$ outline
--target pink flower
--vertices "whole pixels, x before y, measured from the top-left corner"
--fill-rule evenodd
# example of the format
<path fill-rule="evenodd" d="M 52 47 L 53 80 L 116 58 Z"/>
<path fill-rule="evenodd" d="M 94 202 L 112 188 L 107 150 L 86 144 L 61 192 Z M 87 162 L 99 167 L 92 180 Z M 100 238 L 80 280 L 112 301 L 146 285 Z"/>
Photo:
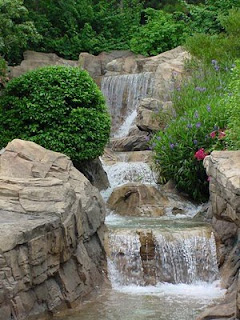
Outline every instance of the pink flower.
<path fill-rule="evenodd" d="M 205 152 L 204 148 L 199 149 L 195 154 L 194 157 L 199 161 L 204 159 L 208 154 L 206 153 Z"/>
<path fill-rule="evenodd" d="M 224 131 L 220 130 L 219 130 L 218 134 L 218 138 L 221 139 L 223 139 L 226 135 L 226 133 Z"/>
<path fill-rule="evenodd" d="M 210 136 L 213 140 L 216 136 L 216 131 L 214 131 L 210 133 Z"/>

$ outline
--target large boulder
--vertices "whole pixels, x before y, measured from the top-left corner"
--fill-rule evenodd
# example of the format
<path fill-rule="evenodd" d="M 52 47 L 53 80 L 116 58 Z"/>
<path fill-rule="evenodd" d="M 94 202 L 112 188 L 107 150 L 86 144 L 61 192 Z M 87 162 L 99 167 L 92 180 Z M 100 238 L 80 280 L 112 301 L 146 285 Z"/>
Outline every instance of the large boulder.
<path fill-rule="evenodd" d="M 106 73 L 107 65 L 112 61 L 116 61 L 116 59 L 120 59 L 122 61 L 126 61 L 130 60 L 131 61 L 135 55 L 130 51 L 128 50 L 112 50 L 114 51 L 107 52 L 103 52 L 101 53 L 97 56 L 84 52 L 79 54 L 79 64 L 83 69 L 88 71 L 90 75 L 94 78 L 104 75 Z M 123 62 L 123 64 L 129 65 L 129 63 L 125 62 Z"/>
<path fill-rule="evenodd" d="M 56 312 L 61 308 L 73 306 L 78 300 L 83 298 L 104 281 L 104 271 L 106 266 L 105 253 L 103 246 L 103 240 L 105 209 L 103 201 L 98 191 L 73 165 L 69 158 L 65 155 L 47 150 L 34 143 L 16 139 L 9 143 L 5 149 L 1 151 L 0 160 L 0 295 L 0 319 L 9 320 L 13 319 L 20 320 L 29 319 L 34 316 Z"/>
<path fill-rule="evenodd" d="M 228 290 L 225 298 L 221 305 L 207 309 L 204 313 L 199 316 L 198 320 L 209 319 L 239 319 L 240 313 L 240 301 L 239 297 L 240 287 L 240 241 L 239 237 L 240 231 L 240 151 L 215 151 L 209 156 L 204 159 L 204 164 L 207 173 L 210 178 L 210 201 L 211 205 L 209 209 L 212 216 L 212 225 L 215 232 L 219 250 L 219 261 L 222 280 L 222 286 Z"/>
<path fill-rule="evenodd" d="M 114 189 L 108 201 L 108 205 L 110 209 L 115 211 L 121 215 L 144 216 L 157 217 L 169 214 L 175 215 L 180 214 L 187 214 L 189 210 L 193 209 L 193 205 L 187 201 L 182 201 L 183 199 L 176 194 L 170 194 L 164 191 L 158 190 L 155 186 L 139 183 L 128 183 Z"/>
<path fill-rule="evenodd" d="M 139 129 L 144 131 L 151 132 L 157 131 L 164 128 L 167 122 L 167 118 L 169 121 L 169 117 L 171 117 L 175 116 L 175 112 L 173 108 L 172 103 L 171 101 L 164 102 L 154 98 L 145 98 L 141 100 L 139 105 L 137 109 L 137 113 L 136 124 Z"/>
<path fill-rule="evenodd" d="M 118 138 L 112 138 L 110 142 L 110 147 L 111 145 L 112 150 L 120 152 L 129 151 L 137 151 L 148 150 L 150 149 L 149 144 L 149 138 L 147 134 L 147 133 L 138 131 L 138 133 L 130 135 L 126 137 Z"/>
<path fill-rule="evenodd" d="M 154 186 L 141 184 L 129 183 L 115 189 L 111 195 L 108 201 L 108 205 L 110 209 L 115 210 L 119 214 L 123 215 L 142 216 L 151 216 L 155 217 L 164 215 L 164 209 L 169 200 L 161 194 Z"/>

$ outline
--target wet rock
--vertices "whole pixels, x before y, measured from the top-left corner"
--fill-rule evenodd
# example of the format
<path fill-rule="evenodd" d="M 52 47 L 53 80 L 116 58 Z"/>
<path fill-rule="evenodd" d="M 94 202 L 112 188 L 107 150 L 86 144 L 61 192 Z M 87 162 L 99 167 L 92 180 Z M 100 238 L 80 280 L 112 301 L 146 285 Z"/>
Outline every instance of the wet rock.
<path fill-rule="evenodd" d="M 115 189 L 114 189 L 108 201 L 108 205 L 111 210 L 115 210 L 118 214 L 122 215 L 143 216 L 150 216 L 154 217 L 161 216 L 167 214 L 185 214 L 189 211 L 189 207 L 190 203 L 183 201 L 177 197 L 173 197 L 169 195 L 164 192 L 160 191 L 155 187 L 151 185 L 146 185 L 138 183 L 128 183 Z"/>
<path fill-rule="evenodd" d="M 117 163 L 118 162 L 138 162 L 151 163 L 152 161 L 152 153 L 150 150 L 140 151 L 119 152 L 115 152 L 110 149 L 106 148 L 102 157 L 101 158 L 104 164 L 109 165 L 113 165 Z"/>
<path fill-rule="evenodd" d="M 47 150 L 34 143 L 16 139 L 10 143 L 0 155 L 0 294 L 0 319 L 10 320 L 13 314 L 16 320 L 23 320 L 49 312 L 55 312 L 64 307 L 71 307 L 78 299 L 82 299 L 93 290 L 96 285 L 100 285 L 104 280 L 102 270 L 106 267 L 105 252 L 103 248 L 101 231 L 104 227 L 105 207 L 102 199 L 98 191 L 73 165 L 69 158 L 65 155 Z"/>
<path fill-rule="evenodd" d="M 111 195 L 108 201 L 109 208 L 116 211 L 119 214 L 125 215 L 140 216 L 160 216 L 164 215 L 164 209 L 167 203 L 168 203 L 168 199 L 161 195 L 157 189 L 153 186 L 140 184 L 129 183 L 115 189 Z"/>
<path fill-rule="evenodd" d="M 148 150 L 150 149 L 149 144 L 149 138 L 147 134 L 143 132 L 136 135 L 129 136 L 121 138 L 115 138 L 111 139 L 110 145 L 112 149 L 112 150 L 120 152 L 127 151 L 137 151 Z"/>
<path fill-rule="evenodd" d="M 91 182 L 93 186 L 97 187 L 100 191 L 103 190 L 107 189 L 109 187 L 109 183 L 107 175 L 102 166 L 102 164 L 99 158 L 89 161 L 83 161 L 79 163 L 74 163 L 75 167 L 82 173 L 83 173 L 86 178 Z"/>

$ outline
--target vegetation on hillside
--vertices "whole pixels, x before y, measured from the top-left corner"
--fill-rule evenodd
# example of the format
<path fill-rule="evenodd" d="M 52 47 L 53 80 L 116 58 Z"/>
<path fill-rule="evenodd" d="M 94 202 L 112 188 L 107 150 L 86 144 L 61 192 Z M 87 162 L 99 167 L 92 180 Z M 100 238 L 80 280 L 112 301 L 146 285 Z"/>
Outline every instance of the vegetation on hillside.
<path fill-rule="evenodd" d="M 214 34 L 224 31 L 219 19 L 220 16 L 226 16 L 232 7 L 240 7 L 239 0 L 209 0 L 195 1 L 173 0 L 151 1 L 141 0 L 40 0 L 0 0 L 0 55 L 11 64 L 16 64 L 21 61 L 23 50 L 30 49 L 43 52 L 53 52 L 65 58 L 72 59 L 77 59 L 80 52 L 85 51 L 94 54 L 115 49 L 130 49 L 136 52 L 146 55 L 156 54 L 184 43 L 186 37 L 197 31 Z"/>

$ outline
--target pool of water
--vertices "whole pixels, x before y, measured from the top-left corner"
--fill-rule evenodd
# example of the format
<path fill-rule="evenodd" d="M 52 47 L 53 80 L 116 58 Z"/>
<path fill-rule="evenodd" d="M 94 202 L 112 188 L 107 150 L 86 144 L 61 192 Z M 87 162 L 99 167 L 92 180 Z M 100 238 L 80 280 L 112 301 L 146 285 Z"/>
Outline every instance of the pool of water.
<path fill-rule="evenodd" d="M 176 218 L 175 216 L 171 217 L 168 216 L 155 218 L 156 217 L 142 217 L 122 216 L 115 214 L 111 214 L 106 217 L 105 223 L 110 229 L 119 228 L 123 228 L 132 229 L 136 228 L 147 229 L 172 230 L 181 230 L 197 228 L 205 227 L 210 229 L 211 228 L 210 224 L 204 223 L 206 222 L 196 221 L 188 217 Z"/>
<path fill-rule="evenodd" d="M 168 284 L 161 284 L 151 287 L 126 286 L 115 289 L 107 289 L 93 302 L 86 302 L 77 310 L 64 315 L 56 315 L 55 320 L 144 320 L 148 319 L 155 320 L 194 320 L 201 311 L 207 306 L 215 302 L 219 301 L 225 292 L 219 288 L 217 282 L 212 284 L 202 283 L 192 285 L 180 284 L 176 285 Z"/>

